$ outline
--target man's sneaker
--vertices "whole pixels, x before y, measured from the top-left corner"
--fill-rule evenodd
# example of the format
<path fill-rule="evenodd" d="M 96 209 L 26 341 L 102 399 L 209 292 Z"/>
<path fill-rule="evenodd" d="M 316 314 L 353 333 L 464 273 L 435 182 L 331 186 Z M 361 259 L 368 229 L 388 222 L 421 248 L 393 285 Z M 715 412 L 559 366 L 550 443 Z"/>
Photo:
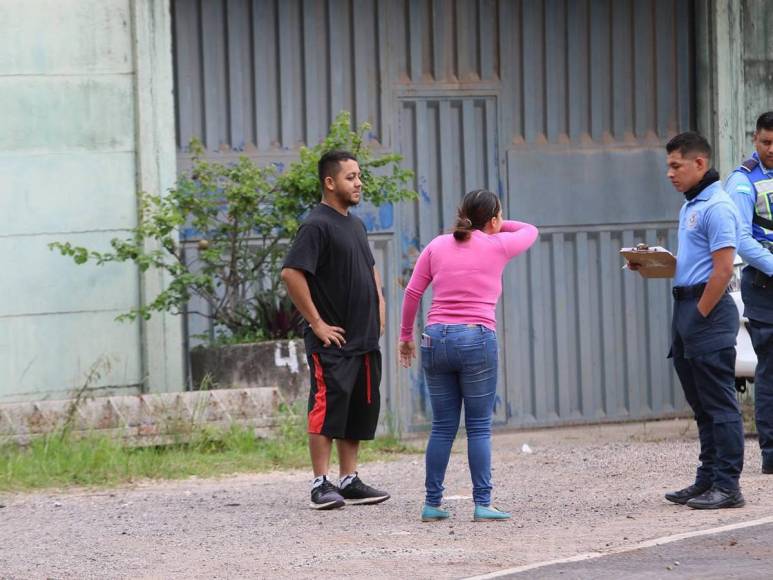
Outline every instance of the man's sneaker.
<path fill-rule="evenodd" d="M 340 494 L 343 498 L 346 504 L 353 505 L 378 504 L 390 498 L 389 494 L 383 491 L 378 490 L 366 484 L 356 475 L 349 484 L 339 490 Z"/>
<path fill-rule="evenodd" d="M 321 484 L 311 490 L 311 500 L 310 507 L 314 509 L 323 510 L 328 510 L 343 507 L 345 503 L 344 499 L 339 492 L 338 488 L 325 478 Z"/>
<path fill-rule="evenodd" d="M 716 487 L 714 487 L 698 496 L 687 501 L 686 505 L 691 508 L 696 509 L 710 509 L 739 508 L 745 506 L 745 501 L 740 490 L 726 490 Z"/>
<path fill-rule="evenodd" d="M 761 469 L 762 474 L 773 474 L 773 460 L 769 460 L 771 461 L 763 461 Z"/>
<path fill-rule="evenodd" d="M 671 502 L 683 505 L 687 503 L 691 499 L 701 495 L 710 489 L 712 485 L 701 485 L 693 484 L 683 489 L 676 491 L 665 493 L 665 499 Z"/>

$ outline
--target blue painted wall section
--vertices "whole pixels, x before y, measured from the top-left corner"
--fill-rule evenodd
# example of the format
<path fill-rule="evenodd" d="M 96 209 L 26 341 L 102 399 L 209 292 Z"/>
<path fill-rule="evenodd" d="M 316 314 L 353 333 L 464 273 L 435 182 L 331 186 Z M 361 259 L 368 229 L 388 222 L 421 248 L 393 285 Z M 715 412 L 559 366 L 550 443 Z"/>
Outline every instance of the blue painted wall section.
<path fill-rule="evenodd" d="M 380 206 L 376 206 L 366 201 L 362 202 L 351 212 L 358 216 L 364 223 L 368 233 L 392 233 L 394 226 L 394 206 L 390 203 L 384 204 Z"/>

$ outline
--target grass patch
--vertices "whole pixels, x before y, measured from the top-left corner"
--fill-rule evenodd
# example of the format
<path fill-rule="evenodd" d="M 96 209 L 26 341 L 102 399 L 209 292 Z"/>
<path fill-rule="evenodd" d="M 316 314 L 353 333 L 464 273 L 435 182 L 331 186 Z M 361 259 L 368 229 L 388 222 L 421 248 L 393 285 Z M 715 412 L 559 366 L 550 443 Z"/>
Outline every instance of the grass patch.
<path fill-rule="evenodd" d="M 0 447 L 0 491 L 21 491 L 64 486 L 93 486 L 108 487 L 144 479 L 178 479 L 192 476 L 205 477 L 237 473 L 261 472 L 275 469 L 310 468 L 304 415 L 286 410 L 282 413 L 276 437 L 270 439 L 256 438 L 250 429 L 238 426 L 222 431 L 205 427 L 193 432 L 187 442 L 157 447 L 131 448 L 105 436 L 74 438 L 65 433 L 57 433 L 33 440 L 26 448 L 11 444 Z M 416 453 L 421 452 L 390 435 L 361 444 L 360 458 L 363 462 L 390 458 L 402 453 Z M 334 451 L 333 464 L 337 461 Z"/>

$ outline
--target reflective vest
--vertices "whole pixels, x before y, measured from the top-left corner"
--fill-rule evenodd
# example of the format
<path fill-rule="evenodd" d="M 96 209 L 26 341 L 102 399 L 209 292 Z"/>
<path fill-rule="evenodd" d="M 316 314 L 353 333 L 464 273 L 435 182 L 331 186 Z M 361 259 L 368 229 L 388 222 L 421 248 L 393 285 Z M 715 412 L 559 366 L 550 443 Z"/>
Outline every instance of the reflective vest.
<path fill-rule="evenodd" d="M 748 178 L 755 190 L 755 210 L 752 227 L 752 235 L 763 246 L 773 251 L 773 177 L 768 176 L 762 169 L 762 165 L 755 156 L 744 161 L 735 171 L 742 173 Z"/>

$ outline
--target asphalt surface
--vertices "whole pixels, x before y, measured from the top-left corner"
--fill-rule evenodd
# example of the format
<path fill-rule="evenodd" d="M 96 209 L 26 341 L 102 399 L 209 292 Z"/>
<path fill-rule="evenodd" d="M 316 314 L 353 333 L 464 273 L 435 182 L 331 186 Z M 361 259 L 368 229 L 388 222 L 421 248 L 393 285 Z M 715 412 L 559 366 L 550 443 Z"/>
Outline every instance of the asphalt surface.
<path fill-rule="evenodd" d="M 773 578 L 773 522 L 762 525 L 699 536 L 652 547 L 642 548 L 580 561 L 543 566 L 519 573 L 505 574 L 496 577 L 504 579 L 541 579 L 558 578 L 568 580 L 607 580 L 624 578 L 632 580 L 679 579 L 725 579 L 768 580 Z"/>

